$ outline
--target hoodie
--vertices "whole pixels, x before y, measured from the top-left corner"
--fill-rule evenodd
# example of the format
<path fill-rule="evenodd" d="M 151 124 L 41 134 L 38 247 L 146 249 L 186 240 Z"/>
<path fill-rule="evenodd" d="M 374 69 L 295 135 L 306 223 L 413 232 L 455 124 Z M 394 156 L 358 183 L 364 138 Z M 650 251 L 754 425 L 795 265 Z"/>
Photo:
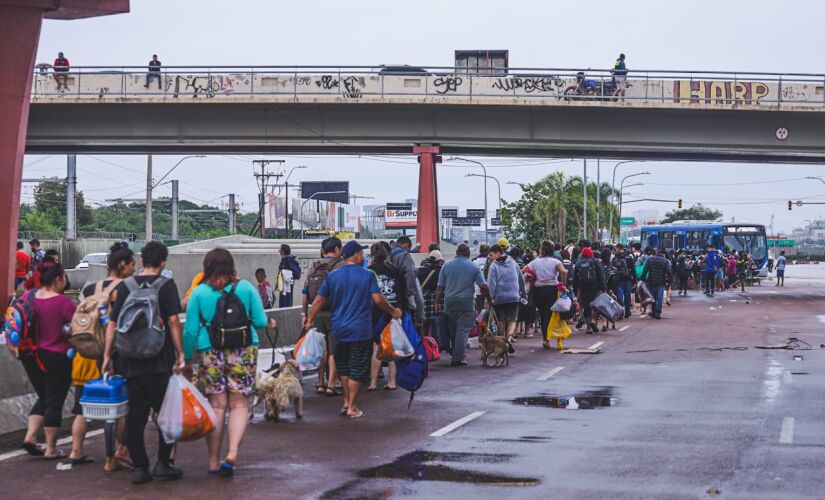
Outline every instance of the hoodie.
<path fill-rule="evenodd" d="M 410 253 L 401 246 L 398 246 L 392 250 L 390 257 L 390 262 L 400 269 L 404 276 L 407 292 L 407 301 L 410 311 L 414 313 L 416 322 L 423 323 L 424 313 L 423 295 L 416 274 L 416 266 Z"/>
<path fill-rule="evenodd" d="M 487 279 L 490 295 L 494 305 L 510 304 L 519 302 L 524 293 L 524 278 L 516 262 L 511 257 L 507 256 L 504 258 L 493 261 L 490 266 L 488 280 Z"/>

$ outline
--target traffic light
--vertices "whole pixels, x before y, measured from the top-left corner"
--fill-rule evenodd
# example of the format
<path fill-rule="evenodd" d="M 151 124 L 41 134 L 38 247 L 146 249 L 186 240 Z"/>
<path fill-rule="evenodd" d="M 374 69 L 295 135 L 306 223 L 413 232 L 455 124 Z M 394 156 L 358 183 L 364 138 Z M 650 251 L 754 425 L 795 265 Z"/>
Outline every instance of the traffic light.
<path fill-rule="evenodd" d="M 790 199 L 788 202 L 788 210 L 791 211 L 792 209 L 792 202 Z"/>
<path fill-rule="evenodd" d="M 682 209 L 683 205 L 682 199 L 678 199 L 678 208 L 681 209 Z"/>

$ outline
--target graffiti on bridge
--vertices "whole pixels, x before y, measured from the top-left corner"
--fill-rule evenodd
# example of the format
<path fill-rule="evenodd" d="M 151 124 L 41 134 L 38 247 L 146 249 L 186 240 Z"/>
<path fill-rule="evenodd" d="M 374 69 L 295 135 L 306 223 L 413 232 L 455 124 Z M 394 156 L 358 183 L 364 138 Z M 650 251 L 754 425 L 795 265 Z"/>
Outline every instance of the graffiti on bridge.
<path fill-rule="evenodd" d="M 456 92 L 458 88 L 463 82 L 462 77 L 458 76 L 442 76 L 437 78 L 433 82 L 433 84 L 437 93 L 442 95 L 447 93 Z"/>
<path fill-rule="evenodd" d="M 217 93 L 228 95 L 236 92 L 236 86 L 249 85 L 249 80 L 230 75 L 165 75 L 165 92 L 173 91 L 173 97 L 177 98 L 181 93 L 186 94 L 191 93 L 193 98 L 204 96 L 208 98 L 213 98 Z"/>
<path fill-rule="evenodd" d="M 322 75 L 319 79 L 315 81 L 316 86 L 324 90 L 340 89 L 343 84 L 342 96 L 346 98 L 353 98 L 355 99 L 363 97 L 363 90 L 366 86 L 366 82 L 364 77 L 348 76 L 340 80 L 331 75 Z"/>
<path fill-rule="evenodd" d="M 564 82 L 558 77 L 554 76 L 548 77 L 502 77 L 495 80 L 492 84 L 493 88 L 506 92 L 522 90 L 526 93 L 550 93 L 554 94 L 558 97 L 564 86 Z"/>
<path fill-rule="evenodd" d="M 719 104 L 728 104 L 739 103 L 758 104 L 760 100 L 769 94 L 768 84 L 761 82 L 702 81 L 678 80 L 673 82 L 673 102 L 684 104 L 696 103 Z"/>

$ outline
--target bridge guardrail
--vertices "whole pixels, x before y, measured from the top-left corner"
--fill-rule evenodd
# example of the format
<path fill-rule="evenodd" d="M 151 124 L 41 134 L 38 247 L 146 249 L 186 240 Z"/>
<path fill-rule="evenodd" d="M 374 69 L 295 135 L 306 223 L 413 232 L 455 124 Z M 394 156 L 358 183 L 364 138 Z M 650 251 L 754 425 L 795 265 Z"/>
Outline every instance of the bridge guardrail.
<path fill-rule="evenodd" d="M 147 67 L 75 67 L 66 72 L 57 72 L 41 65 L 33 76 L 32 101 L 68 98 L 104 100 L 139 98 L 176 99 L 194 98 L 217 99 L 235 97 L 260 97 L 293 99 L 331 97 L 353 102 L 370 98 L 423 98 L 431 100 L 511 98 L 515 99 L 609 104 L 627 102 L 674 105 L 745 106 L 792 106 L 825 107 L 825 75 L 802 74 L 659 71 L 629 70 L 625 96 L 614 95 L 616 84 L 610 70 L 513 68 L 504 73 L 475 74 L 451 67 L 436 67 L 410 73 L 382 72 L 380 68 L 359 66 L 339 67 L 230 67 L 164 67 L 157 78 L 147 81 Z"/>

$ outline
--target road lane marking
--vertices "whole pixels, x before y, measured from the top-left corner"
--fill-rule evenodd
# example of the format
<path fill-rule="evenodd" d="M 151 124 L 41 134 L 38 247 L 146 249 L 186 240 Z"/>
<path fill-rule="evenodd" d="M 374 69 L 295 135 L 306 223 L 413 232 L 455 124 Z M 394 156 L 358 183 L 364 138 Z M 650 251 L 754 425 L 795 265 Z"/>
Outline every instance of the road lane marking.
<path fill-rule="evenodd" d="M 630 326 L 631 325 L 625 325 L 618 330 L 619 332 L 623 332 L 627 330 Z"/>
<path fill-rule="evenodd" d="M 453 431 L 475 419 L 485 414 L 485 411 L 478 411 L 470 414 L 430 434 L 430 437 L 441 437 Z"/>
<path fill-rule="evenodd" d="M 0 455 L 0 462 L 14 458 L 19 456 L 28 455 L 28 453 L 24 450 L 15 450 L 17 451 L 8 452 Z M 104 429 L 98 429 L 91 431 L 87 432 L 86 439 L 97 436 L 103 434 Z M 72 440 L 72 436 L 68 436 L 57 440 L 56 444 L 61 445 L 70 444 Z"/>
<path fill-rule="evenodd" d="M 600 347 L 604 344 L 604 341 L 600 341 L 587 348 L 590 349 L 596 349 Z"/>
<path fill-rule="evenodd" d="M 792 374 L 790 370 L 785 370 L 783 377 L 783 382 L 786 384 L 791 384 L 793 381 Z"/>
<path fill-rule="evenodd" d="M 537 380 L 540 381 L 545 381 L 549 379 L 565 368 L 563 367 L 555 367 L 546 373 L 540 376 Z"/>
<path fill-rule="evenodd" d="M 793 444 L 794 427 L 795 421 L 794 417 L 785 417 L 782 424 L 779 441 L 782 444 Z"/>

